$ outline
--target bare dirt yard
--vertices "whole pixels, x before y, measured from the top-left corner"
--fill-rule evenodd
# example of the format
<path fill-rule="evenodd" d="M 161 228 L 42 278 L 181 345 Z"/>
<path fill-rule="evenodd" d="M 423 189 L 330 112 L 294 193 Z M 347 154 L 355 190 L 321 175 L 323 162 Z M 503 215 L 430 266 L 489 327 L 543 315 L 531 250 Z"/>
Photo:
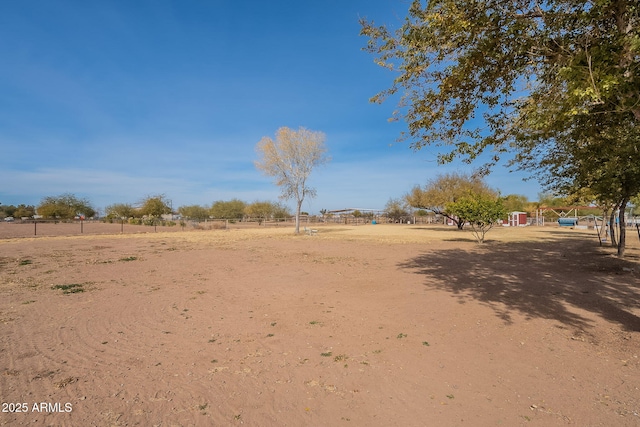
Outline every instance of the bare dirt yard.
<path fill-rule="evenodd" d="M 0 224 L 0 425 L 75 426 L 497 426 L 640 426 L 640 246 L 634 230 L 630 230 L 628 256 L 617 260 L 611 248 L 600 248 L 594 231 L 563 229 L 552 227 L 501 228 L 490 231 L 486 245 L 475 244 L 470 233 L 442 226 L 381 225 L 320 227 L 316 236 L 294 236 L 290 227 L 197 231 L 10 238 L 12 224 Z"/>

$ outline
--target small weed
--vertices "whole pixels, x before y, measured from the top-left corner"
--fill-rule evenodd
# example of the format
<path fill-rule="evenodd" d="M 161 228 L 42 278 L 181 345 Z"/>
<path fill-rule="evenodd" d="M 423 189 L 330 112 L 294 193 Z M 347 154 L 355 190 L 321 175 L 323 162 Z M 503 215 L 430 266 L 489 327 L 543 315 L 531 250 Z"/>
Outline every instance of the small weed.
<path fill-rule="evenodd" d="M 67 294 L 84 292 L 85 288 L 84 290 L 83 284 L 70 284 L 66 285 L 55 285 L 50 288 L 56 290 L 58 289 L 63 291 L 63 294 Z"/>
<path fill-rule="evenodd" d="M 35 300 L 28 300 L 26 301 L 25 301 L 21 304 L 25 305 L 30 304 L 35 302 Z"/>
<path fill-rule="evenodd" d="M 199 410 L 203 411 L 206 410 L 207 406 L 208 408 L 208 404 L 206 403 L 198 406 Z"/>
<path fill-rule="evenodd" d="M 450 399 L 454 399 L 454 395 L 452 394 L 447 395 L 445 396 Z"/>
<path fill-rule="evenodd" d="M 401 333 L 397 335 L 397 338 L 400 339 L 407 337 L 407 334 Z"/>
<path fill-rule="evenodd" d="M 320 325 L 321 323 L 322 322 L 316 321 L 315 320 L 308 323 L 311 325 Z"/>
<path fill-rule="evenodd" d="M 421 343 L 425 346 L 430 346 L 429 342 L 425 341 L 424 341 Z"/>
<path fill-rule="evenodd" d="M 332 352 L 326 352 L 319 354 L 323 357 L 330 357 L 332 356 Z"/>
<path fill-rule="evenodd" d="M 334 357 L 334 361 L 337 362 L 342 361 L 347 359 L 349 357 L 346 355 L 342 354 Z"/>
<path fill-rule="evenodd" d="M 32 264 L 32 260 L 26 259 L 25 260 L 21 260 L 19 264 L 21 266 L 28 265 Z"/>
<path fill-rule="evenodd" d="M 217 359 L 213 359 L 212 358 L 211 363 L 218 363 L 218 360 Z"/>
<path fill-rule="evenodd" d="M 216 340 L 215 338 L 212 338 L 208 340 L 209 343 L 213 343 L 217 341 Z"/>
<path fill-rule="evenodd" d="M 271 325 L 272 327 L 276 326 L 277 322 L 272 322 Z"/>
<path fill-rule="evenodd" d="M 241 418 L 241 414 L 237 414 L 239 415 L 235 415 L 234 418 L 236 420 L 240 420 Z"/>
<path fill-rule="evenodd" d="M 72 384 L 78 381 L 78 378 L 76 377 L 69 377 L 61 381 L 59 381 L 53 384 L 58 388 L 63 388 L 70 384 Z"/>
<path fill-rule="evenodd" d="M 378 354 L 379 354 L 383 351 L 380 349 L 376 350 L 375 350 L 371 353 Z"/>
<path fill-rule="evenodd" d="M 124 262 L 130 261 L 134 261 L 138 259 L 138 257 L 134 256 L 128 256 L 130 257 L 121 258 L 120 261 L 126 261 Z"/>
<path fill-rule="evenodd" d="M 108 344 L 108 341 L 104 341 L 100 344 L 104 345 Z"/>
<path fill-rule="evenodd" d="M 271 333 L 266 336 L 268 337 L 273 337 L 274 335 L 275 334 Z"/>

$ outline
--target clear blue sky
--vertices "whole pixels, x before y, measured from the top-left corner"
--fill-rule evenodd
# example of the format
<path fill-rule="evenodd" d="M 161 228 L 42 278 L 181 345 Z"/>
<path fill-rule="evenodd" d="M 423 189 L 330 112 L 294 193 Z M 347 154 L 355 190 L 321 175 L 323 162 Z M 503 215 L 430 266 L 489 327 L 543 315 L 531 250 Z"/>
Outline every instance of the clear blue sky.
<path fill-rule="evenodd" d="M 433 150 L 414 151 L 396 140 L 406 124 L 387 121 L 396 105 L 392 102 L 381 105 L 370 104 L 369 98 L 390 85 L 394 74 L 373 64 L 373 57 L 362 50 L 367 40 L 359 35 L 359 17 L 395 25 L 407 14 L 408 0 L 238 1 L 234 0 L 188 1 L 113 1 L 95 2 L 58 0 L 54 1 L 3 1 L 0 9 L 0 204 L 38 204 L 42 197 L 70 192 L 89 199 L 99 210 L 112 203 L 135 203 L 147 195 L 164 194 L 177 206 L 192 204 L 208 205 L 217 200 L 278 200 L 279 189 L 254 167 L 256 143 L 264 136 L 273 136 L 280 126 L 324 131 L 332 162 L 313 173 L 311 181 L 319 196 L 304 203 L 303 209 L 312 212 L 350 207 L 376 209 L 440 173 L 471 170 L 461 163 L 438 167 Z M 499 167 L 486 181 L 504 194 L 517 193 L 536 199 L 540 190 L 536 182 L 522 182 L 522 177 Z"/>

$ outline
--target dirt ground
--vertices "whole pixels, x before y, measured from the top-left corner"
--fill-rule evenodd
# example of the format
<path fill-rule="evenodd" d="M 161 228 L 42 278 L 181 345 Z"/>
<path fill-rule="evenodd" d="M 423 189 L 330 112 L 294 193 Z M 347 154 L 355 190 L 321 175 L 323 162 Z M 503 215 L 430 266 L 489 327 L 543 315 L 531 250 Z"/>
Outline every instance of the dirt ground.
<path fill-rule="evenodd" d="M 494 229 L 488 235 L 489 243 L 477 245 L 470 234 L 442 226 L 381 225 L 320 227 L 316 236 L 292 236 L 292 228 L 271 228 L 10 238 L 16 224 L 0 224 L 0 425 L 69 426 L 459 426 L 640 426 L 640 244 L 631 230 L 626 260 L 616 259 L 611 248 L 600 248 L 594 231 L 539 227 Z"/>

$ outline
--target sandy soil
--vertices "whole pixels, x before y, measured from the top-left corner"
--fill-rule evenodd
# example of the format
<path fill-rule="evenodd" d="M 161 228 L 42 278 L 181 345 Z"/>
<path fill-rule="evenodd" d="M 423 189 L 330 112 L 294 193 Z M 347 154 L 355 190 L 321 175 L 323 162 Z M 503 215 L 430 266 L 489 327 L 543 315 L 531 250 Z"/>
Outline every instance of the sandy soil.
<path fill-rule="evenodd" d="M 553 228 L 502 228 L 490 231 L 488 244 L 476 245 L 470 234 L 445 227 L 392 226 L 321 227 L 316 236 L 292 236 L 292 228 L 158 233 L 7 238 L 13 224 L 0 224 L 0 319 L 0 425 L 103 426 L 209 426 L 213 425 L 290 426 L 564 426 L 640 426 L 640 244 L 631 232 L 627 259 L 614 258 L 612 249 L 599 247 L 594 232 Z"/>

